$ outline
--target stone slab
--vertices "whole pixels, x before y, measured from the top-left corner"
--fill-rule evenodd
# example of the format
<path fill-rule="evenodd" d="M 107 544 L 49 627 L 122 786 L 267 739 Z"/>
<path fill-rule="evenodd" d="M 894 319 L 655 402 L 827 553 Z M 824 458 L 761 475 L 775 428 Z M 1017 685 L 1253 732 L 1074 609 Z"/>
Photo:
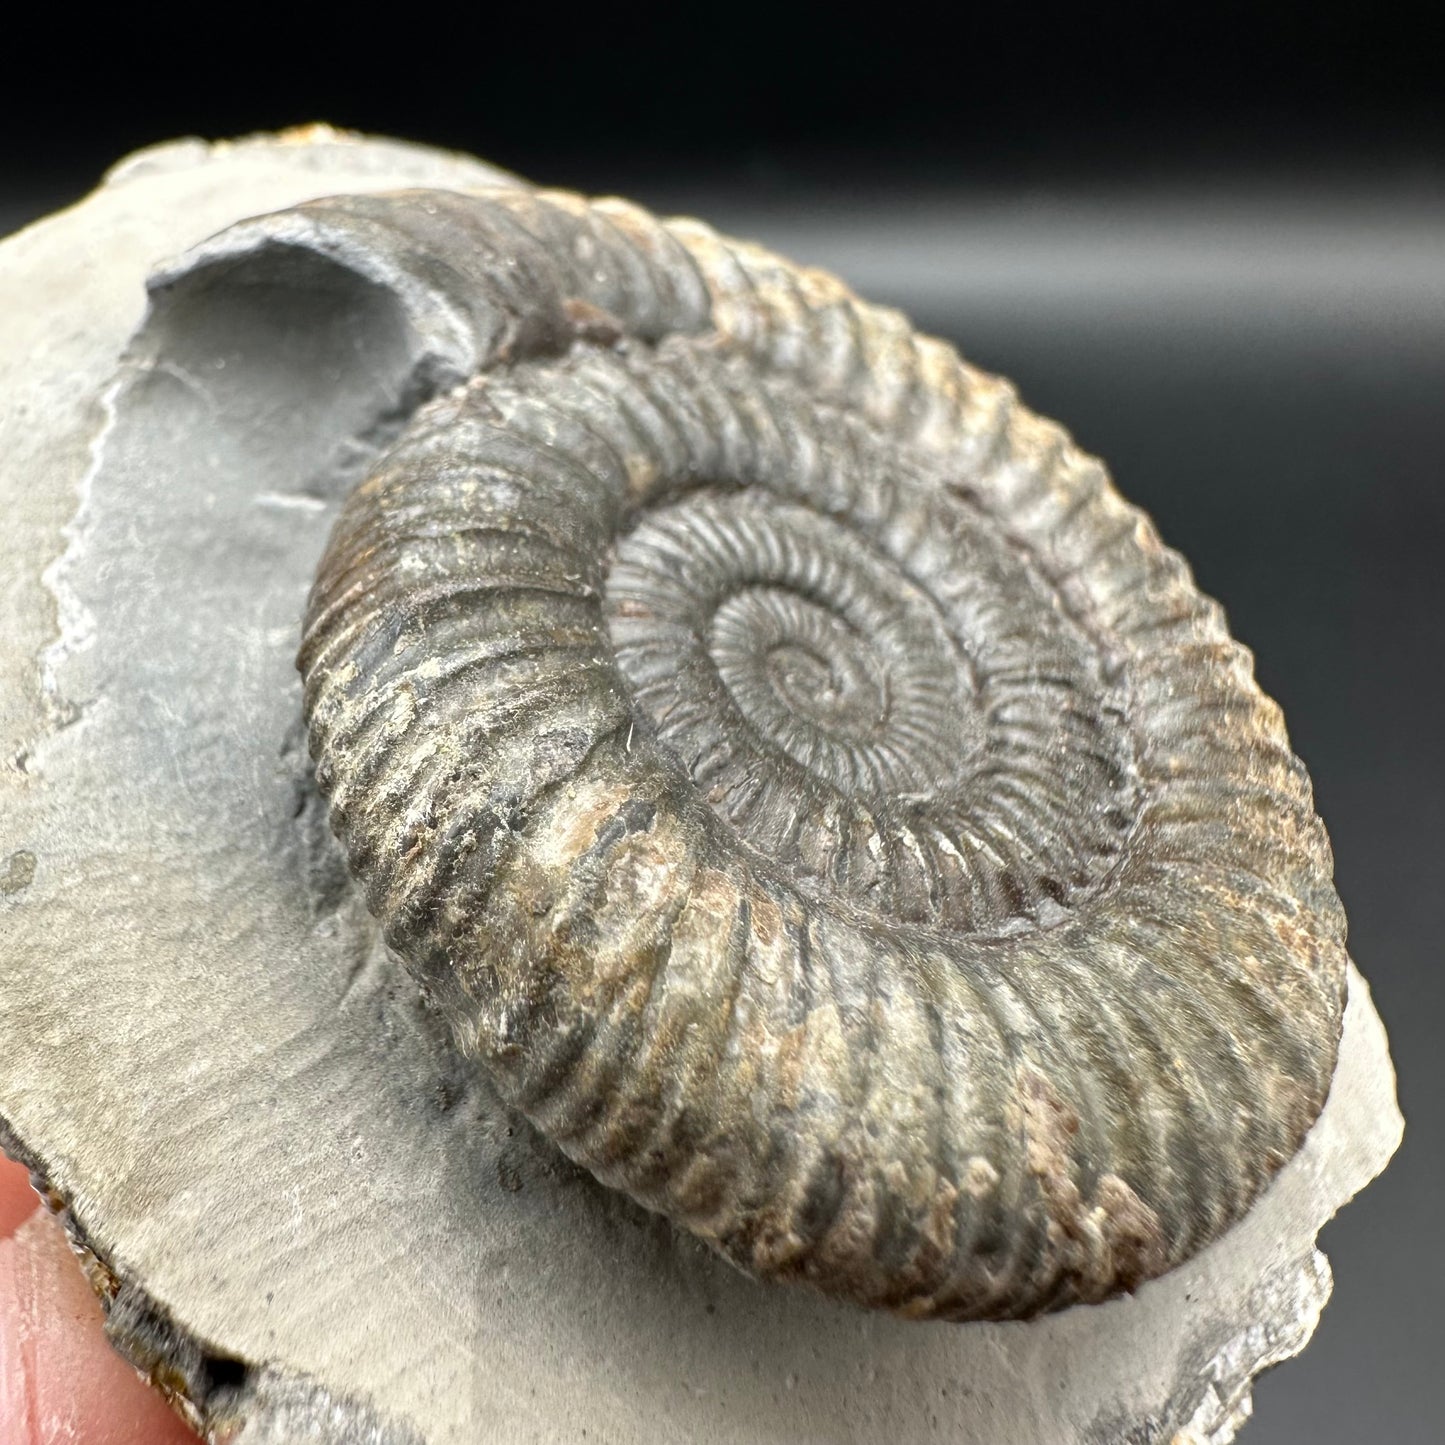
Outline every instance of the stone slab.
<path fill-rule="evenodd" d="M 753 1282 L 562 1159 L 460 1062 L 405 975 L 391 963 L 342 866 L 308 771 L 293 658 L 304 595 L 336 506 L 383 442 L 427 346 L 395 296 L 283 268 L 227 278 L 146 318 L 144 280 L 155 268 L 232 221 L 332 191 L 509 182 L 473 159 L 315 129 L 222 145 L 182 141 L 127 160 L 90 199 L 0 244 L 0 993 L 0 1137 L 44 1179 L 109 1300 L 111 1336 L 215 1439 L 250 1445 L 306 1440 L 449 1445 L 478 1442 L 974 1442 L 978 1445 L 1226 1445 L 1248 1412 L 1252 1376 L 1305 1346 L 1330 1291 L 1318 1228 L 1389 1160 L 1401 1133 L 1384 1030 L 1356 973 L 1331 1100 L 1303 1149 L 1248 1218 L 1198 1258 L 1130 1298 L 1021 1325 L 924 1325 L 877 1317 Z"/>

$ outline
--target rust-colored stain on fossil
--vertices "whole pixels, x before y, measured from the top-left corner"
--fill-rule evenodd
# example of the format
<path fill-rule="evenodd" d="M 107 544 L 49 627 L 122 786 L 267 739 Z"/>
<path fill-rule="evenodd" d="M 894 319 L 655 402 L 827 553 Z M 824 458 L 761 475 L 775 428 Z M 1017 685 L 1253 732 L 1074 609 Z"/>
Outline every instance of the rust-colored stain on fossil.
<path fill-rule="evenodd" d="M 317 575 L 300 656 L 311 742 L 338 835 L 393 948 L 434 992 L 509 1101 L 601 1179 L 677 1220 L 747 1270 L 914 1317 L 1011 1318 L 1109 1297 L 1181 1262 L 1239 1218 L 1297 1146 L 1322 1105 L 1334 1063 L 1345 985 L 1344 922 L 1307 776 L 1216 604 L 1061 429 L 1021 408 L 1010 387 L 828 278 L 687 221 L 660 221 L 625 203 L 521 189 L 336 198 L 242 225 L 399 277 L 468 329 L 475 374 L 418 409 L 342 512 Z"/>

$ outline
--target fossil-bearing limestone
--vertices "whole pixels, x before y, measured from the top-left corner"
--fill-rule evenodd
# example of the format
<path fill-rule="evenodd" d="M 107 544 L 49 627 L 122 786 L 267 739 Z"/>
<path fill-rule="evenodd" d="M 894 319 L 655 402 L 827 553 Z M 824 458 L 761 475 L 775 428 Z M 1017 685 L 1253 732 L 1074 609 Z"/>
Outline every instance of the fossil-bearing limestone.
<path fill-rule="evenodd" d="M 91 198 L 0 245 L 0 1141 L 30 1164 L 86 1257 L 116 1344 L 216 1440 L 388 1445 L 975 1440 L 1001 1445 L 1228 1442 L 1248 1410 L 1251 1377 L 1304 1347 L 1330 1289 L 1317 1229 L 1386 1162 L 1400 1134 L 1384 1032 L 1353 969 L 1332 1075 L 1344 959 L 1322 837 L 1272 707 L 1183 567 L 1054 427 L 1027 416 L 1007 389 L 827 281 L 691 226 L 537 191 L 469 158 L 313 131 L 213 145 L 182 141 L 126 161 Z M 310 766 L 296 653 L 318 565 L 303 656 L 322 773 L 369 899 L 433 1002 L 390 955 L 334 837 Z M 929 1323 L 902 1314 L 1031 1313 L 1028 1322 Z M 1130 1285 L 1179 1258 L 1161 1277 L 1084 1310 L 1055 1307 Z M 480 563 L 503 589 L 462 586 Z"/>

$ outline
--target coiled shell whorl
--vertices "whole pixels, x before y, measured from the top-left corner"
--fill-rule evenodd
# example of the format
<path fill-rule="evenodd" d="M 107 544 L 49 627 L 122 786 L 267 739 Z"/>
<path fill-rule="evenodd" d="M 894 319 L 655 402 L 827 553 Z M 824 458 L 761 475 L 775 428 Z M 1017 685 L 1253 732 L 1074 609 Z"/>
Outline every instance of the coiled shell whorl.
<path fill-rule="evenodd" d="M 915 1316 L 1016 1318 L 1126 1291 L 1184 1259 L 1237 1220 L 1302 1139 L 1328 1091 L 1344 1000 L 1344 926 L 1307 777 L 1217 607 L 1063 431 L 1018 407 L 1010 389 L 834 281 L 686 221 L 661 222 L 621 202 L 503 189 L 331 199 L 288 214 L 288 234 L 420 296 L 469 361 L 413 417 L 341 514 L 315 581 L 300 655 L 312 749 L 349 862 L 393 948 L 431 991 L 507 1099 L 602 1180 L 675 1219 L 748 1271 Z"/>

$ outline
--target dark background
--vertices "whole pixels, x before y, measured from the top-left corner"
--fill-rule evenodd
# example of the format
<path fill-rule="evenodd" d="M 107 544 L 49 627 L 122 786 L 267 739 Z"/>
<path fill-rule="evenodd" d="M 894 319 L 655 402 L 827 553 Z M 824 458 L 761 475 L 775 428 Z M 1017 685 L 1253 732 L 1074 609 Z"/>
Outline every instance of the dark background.
<path fill-rule="evenodd" d="M 1121 490 L 1150 510 L 1257 653 L 1261 683 L 1282 702 L 1331 831 L 1356 954 L 1391 1032 L 1409 1133 L 1394 1166 L 1321 1236 L 1336 1273 L 1335 1297 L 1307 1354 L 1258 1384 L 1252 1445 L 1426 1445 L 1445 1436 L 1436 1392 L 1442 1352 L 1445 1081 L 1440 939 L 1445 883 L 1445 646 L 1445 104 L 1445 24 L 1422 6 L 1225 5 L 1169 15 L 1163 7 L 1035 5 L 978 13 L 879 5 L 861 14 L 775 3 L 646 10 L 396 8 L 368 22 L 358 10 L 147 10 L 102 35 L 93 22 L 4 20 L 9 61 L 0 102 L 0 233 L 78 196 L 125 151 L 177 134 L 231 135 L 315 119 L 467 149 L 547 183 L 627 194 L 661 211 L 687 210 L 834 270 L 1018 383 L 1025 399 L 1109 461 Z"/>

